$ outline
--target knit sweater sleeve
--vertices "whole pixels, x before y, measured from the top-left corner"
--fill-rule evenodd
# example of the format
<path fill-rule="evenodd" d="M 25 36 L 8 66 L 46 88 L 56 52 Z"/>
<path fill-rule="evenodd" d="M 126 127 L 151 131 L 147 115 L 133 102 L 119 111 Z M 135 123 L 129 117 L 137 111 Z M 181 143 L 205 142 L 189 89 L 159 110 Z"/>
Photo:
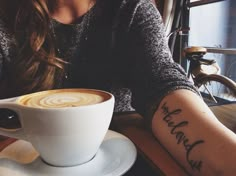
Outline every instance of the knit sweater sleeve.
<path fill-rule="evenodd" d="M 153 3 L 148 0 L 139 0 L 137 4 L 133 6 L 133 12 L 129 21 L 128 35 L 127 55 L 128 59 L 133 60 L 129 64 L 129 77 L 128 79 L 129 85 L 132 91 L 132 104 L 138 112 L 144 115 L 150 121 L 155 111 L 163 97 L 175 90 L 180 89 L 187 89 L 192 91 L 198 93 L 197 89 L 194 86 L 188 79 L 184 70 L 180 65 L 173 61 L 168 45 L 168 42 L 166 37 L 161 15 Z"/>
<path fill-rule="evenodd" d="M 5 48 L 4 45 L 5 47 L 5 42 L 4 42 L 6 38 L 4 30 L 4 27 L 5 29 L 3 21 L 0 19 L 0 81 L 2 77 L 3 67 L 4 55 L 3 53 Z"/>
<path fill-rule="evenodd" d="M 0 79 L 1 81 L 2 74 L 2 70 L 3 62 L 3 58 L 2 49 L 0 47 Z"/>
<path fill-rule="evenodd" d="M 5 22 L 1 17 L 3 16 L 0 16 L 0 84 L 2 84 L 2 80 L 4 76 L 6 80 L 6 65 L 10 63 L 14 57 L 16 52 L 16 41 L 14 37 L 13 38 L 13 33 L 10 31 Z"/>

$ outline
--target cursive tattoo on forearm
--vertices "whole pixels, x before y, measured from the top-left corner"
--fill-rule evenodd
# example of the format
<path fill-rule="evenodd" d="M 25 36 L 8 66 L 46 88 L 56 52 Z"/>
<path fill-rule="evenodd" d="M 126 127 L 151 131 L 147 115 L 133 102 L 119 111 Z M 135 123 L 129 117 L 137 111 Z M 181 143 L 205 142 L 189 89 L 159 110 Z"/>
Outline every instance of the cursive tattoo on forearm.
<path fill-rule="evenodd" d="M 175 119 L 176 115 L 180 115 L 182 111 L 181 109 L 176 109 L 172 110 L 168 107 L 166 102 L 165 101 L 161 107 L 161 108 L 163 115 L 164 115 L 163 120 L 167 125 L 170 129 L 170 134 L 175 136 L 177 143 L 178 144 L 182 144 L 186 152 L 186 159 L 192 169 L 200 171 L 202 167 L 202 160 L 195 160 L 192 158 L 191 157 L 191 152 L 199 145 L 204 143 L 204 140 L 197 140 L 191 143 L 190 142 L 189 137 L 186 136 L 182 129 L 188 126 L 189 122 L 185 120 L 179 122 Z"/>

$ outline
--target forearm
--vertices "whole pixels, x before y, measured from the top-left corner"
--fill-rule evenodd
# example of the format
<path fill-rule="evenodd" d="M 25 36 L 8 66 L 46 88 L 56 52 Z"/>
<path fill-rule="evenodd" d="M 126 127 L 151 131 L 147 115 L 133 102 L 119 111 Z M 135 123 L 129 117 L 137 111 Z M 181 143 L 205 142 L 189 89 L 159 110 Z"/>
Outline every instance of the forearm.
<path fill-rule="evenodd" d="M 210 110 L 197 95 L 190 91 L 186 90 L 176 90 L 163 99 L 154 115 L 152 123 L 152 129 L 155 136 L 178 162 L 192 175 L 234 175 L 236 172 L 235 162 L 236 154 L 236 135 L 220 123 L 218 120 Z"/>

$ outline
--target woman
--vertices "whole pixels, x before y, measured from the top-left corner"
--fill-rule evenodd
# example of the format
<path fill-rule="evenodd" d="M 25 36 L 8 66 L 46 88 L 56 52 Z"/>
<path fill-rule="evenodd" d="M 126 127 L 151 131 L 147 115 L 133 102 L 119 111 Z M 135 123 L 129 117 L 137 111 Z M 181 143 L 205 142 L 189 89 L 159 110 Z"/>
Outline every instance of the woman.
<path fill-rule="evenodd" d="M 167 43 L 161 17 L 155 6 L 148 0 L 56 0 L 31 0 L 27 1 L 19 0 L 11 1 L 3 0 L 1 5 L 0 32 L 0 81 L 2 98 L 10 97 L 41 90 L 70 87 L 83 87 L 101 89 L 111 91 L 116 97 L 115 111 L 118 112 L 135 110 L 144 116 L 154 135 L 180 164 L 192 175 L 233 175 L 236 171 L 234 161 L 236 157 L 236 139 L 235 134 L 222 125 L 200 98 L 196 89 L 188 80 L 185 73 L 179 65 L 173 62 Z"/>

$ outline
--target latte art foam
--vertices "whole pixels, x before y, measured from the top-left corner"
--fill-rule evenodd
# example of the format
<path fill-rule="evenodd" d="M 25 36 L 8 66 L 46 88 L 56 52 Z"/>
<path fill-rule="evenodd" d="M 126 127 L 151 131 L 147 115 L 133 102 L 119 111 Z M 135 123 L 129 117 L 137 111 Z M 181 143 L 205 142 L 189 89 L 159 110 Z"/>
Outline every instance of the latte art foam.
<path fill-rule="evenodd" d="M 98 94 L 95 94 L 87 92 L 50 92 L 46 93 L 38 94 L 31 96 L 26 97 L 21 100 L 20 99 L 20 103 L 26 106 L 38 108 L 57 108 L 70 107 L 74 107 L 88 105 L 100 103 L 106 100 L 105 99 L 104 97 Z"/>

